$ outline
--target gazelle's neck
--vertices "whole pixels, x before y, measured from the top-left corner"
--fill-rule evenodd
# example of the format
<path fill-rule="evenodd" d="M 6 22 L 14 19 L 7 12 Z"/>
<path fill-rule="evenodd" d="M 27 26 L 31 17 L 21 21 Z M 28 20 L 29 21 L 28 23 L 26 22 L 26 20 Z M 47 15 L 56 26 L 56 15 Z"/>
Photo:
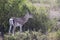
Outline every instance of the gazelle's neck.
<path fill-rule="evenodd" d="M 24 18 L 26 22 L 30 19 L 29 18 L 28 15 L 25 15 Z"/>

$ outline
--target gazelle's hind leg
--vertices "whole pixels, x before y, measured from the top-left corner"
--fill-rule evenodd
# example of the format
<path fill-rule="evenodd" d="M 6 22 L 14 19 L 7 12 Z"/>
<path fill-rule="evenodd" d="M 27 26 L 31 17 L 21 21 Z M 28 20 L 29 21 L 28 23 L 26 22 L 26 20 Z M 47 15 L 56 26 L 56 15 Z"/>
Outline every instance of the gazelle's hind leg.
<path fill-rule="evenodd" d="M 11 30 L 12 26 L 10 24 L 9 33 L 10 34 L 11 34 Z"/>

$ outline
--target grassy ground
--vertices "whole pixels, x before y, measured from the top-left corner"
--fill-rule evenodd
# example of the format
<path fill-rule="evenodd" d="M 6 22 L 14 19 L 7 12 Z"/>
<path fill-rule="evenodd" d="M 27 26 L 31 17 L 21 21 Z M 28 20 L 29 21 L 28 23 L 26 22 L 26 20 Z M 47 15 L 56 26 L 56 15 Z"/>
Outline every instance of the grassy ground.
<path fill-rule="evenodd" d="M 51 32 L 45 35 L 40 32 L 36 32 L 32 31 L 32 32 L 27 31 L 25 32 L 21 32 L 23 33 L 16 32 L 16 33 L 13 37 L 11 33 L 11 35 L 5 35 L 5 36 L 4 40 L 59 40 L 60 38 L 60 32 L 59 31 L 55 32 Z"/>

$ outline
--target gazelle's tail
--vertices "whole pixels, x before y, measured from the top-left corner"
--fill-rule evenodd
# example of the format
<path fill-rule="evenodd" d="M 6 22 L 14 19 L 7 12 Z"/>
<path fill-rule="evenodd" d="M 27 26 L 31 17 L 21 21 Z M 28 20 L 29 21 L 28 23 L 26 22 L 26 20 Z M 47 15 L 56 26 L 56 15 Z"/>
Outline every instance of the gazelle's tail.
<path fill-rule="evenodd" d="M 10 18 L 9 20 L 9 24 L 12 25 L 13 25 L 13 18 Z"/>

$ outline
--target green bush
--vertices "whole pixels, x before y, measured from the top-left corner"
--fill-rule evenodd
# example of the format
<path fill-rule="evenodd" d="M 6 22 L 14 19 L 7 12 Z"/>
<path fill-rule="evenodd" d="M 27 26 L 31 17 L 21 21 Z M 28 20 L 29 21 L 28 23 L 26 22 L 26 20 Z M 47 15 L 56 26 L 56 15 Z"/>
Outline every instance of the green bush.
<path fill-rule="evenodd" d="M 1 6 L 0 6 L 0 24 L 3 24 L 5 28 L 5 32 L 8 31 L 9 27 L 8 26 L 9 26 L 9 19 L 10 17 L 21 17 L 21 16 L 24 16 L 26 14 L 26 11 L 28 9 L 30 11 L 30 13 L 32 13 L 34 15 L 34 18 L 28 21 L 26 24 L 23 26 L 29 28 L 30 30 L 36 30 L 37 31 L 41 30 L 42 31 L 42 33 L 46 33 L 48 31 L 48 28 L 50 30 L 49 28 L 52 27 L 53 24 L 51 23 L 51 20 L 49 20 L 49 18 L 48 18 L 48 10 L 49 8 L 46 8 L 47 7 L 41 6 L 41 7 L 36 7 L 30 2 L 28 0 L 18 0 L 16 1 L 16 0 L 4 0 L 4 1 L 2 0 L 0 1 L 1 4 L 0 4 Z M 52 24 L 52 25 L 51 25 Z"/>
<path fill-rule="evenodd" d="M 31 32 L 27 31 L 25 32 L 21 32 L 23 33 L 15 32 L 17 33 L 13 36 L 12 34 L 10 35 L 5 34 L 4 39 L 5 40 L 59 40 L 60 38 L 60 32 L 59 31 L 55 32 L 51 32 L 45 35 L 40 32 L 33 31 Z"/>
<path fill-rule="evenodd" d="M 31 32 L 27 31 L 22 33 L 16 32 L 16 34 L 14 36 L 10 35 L 6 35 L 4 36 L 4 40 L 35 40 L 33 39 L 38 40 L 41 38 L 42 39 L 46 36 L 44 35 L 42 36 L 40 32 L 32 32 L 34 31 Z"/>

